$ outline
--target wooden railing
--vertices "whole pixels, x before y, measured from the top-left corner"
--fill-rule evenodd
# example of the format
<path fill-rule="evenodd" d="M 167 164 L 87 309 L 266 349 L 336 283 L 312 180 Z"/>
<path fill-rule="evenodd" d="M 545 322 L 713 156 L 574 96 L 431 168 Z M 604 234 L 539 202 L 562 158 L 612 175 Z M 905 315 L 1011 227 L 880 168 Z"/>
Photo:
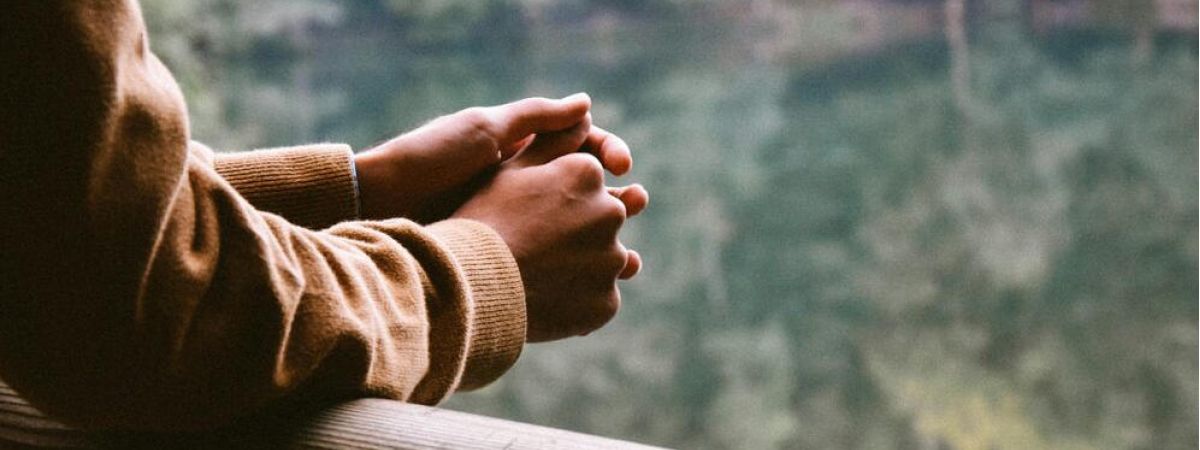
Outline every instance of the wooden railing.
<path fill-rule="evenodd" d="M 70 448 L 131 447 L 154 448 L 270 448 L 291 447 L 308 448 L 489 449 L 644 449 L 653 447 L 579 433 L 436 408 L 380 399 L 362 399 L 343 403 L 316 413 L 286 418 L 256 418 L 227 430 L 209 433 L 180 434 L 93 434 L 74 430 L 46 417 L 22 399 L 8 386 L 0 382 L 0 448 L 21 447 Z"/>

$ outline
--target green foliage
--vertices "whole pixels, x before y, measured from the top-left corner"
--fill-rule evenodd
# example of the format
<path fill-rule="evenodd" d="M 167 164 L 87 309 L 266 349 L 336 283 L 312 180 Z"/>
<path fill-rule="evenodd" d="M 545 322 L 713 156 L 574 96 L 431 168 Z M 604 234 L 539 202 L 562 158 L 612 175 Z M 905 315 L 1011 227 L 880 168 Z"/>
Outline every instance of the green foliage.
<path fill-rule="evenodd" d="M 179 81 L 188 100 L 194 135 L 203 137 L 218 148 L 242 149 L 260 145 L 296 126 L 310 126 L 315 112 L 337 103 L 335 98 L 310 98 L 315 95 L 307 91 L 302 74 L 290 74 L 290 81 L 277 74 L 265 75 L 244 61 L 257 60 L 268 62 L 281 56 L 272 57 L 271 50 L 295 53 L 311 51 L 308 31 L 315 26 L 337 24 L 342 15 L 342 9 L 333 0 L 269 0 L 250 2 L 227 0 L 200 0 L 194 1 L 146 0 L 141 2 L 155 53 L 170 67 Z M 306 104 L 297 109 L 288 91 L 297 91 Z"/>
<path fill-rule="evenodd" d="M 450 406 L 553 426 L 685 448 L 1192 448 L 1197 440 L 1197 57 L 1195 36 L 1145 38 L 1146 14 L 1121 18 L 1127 2 L 1095 1 L 1094 31 L 1032 35 L 1011 2 L 983 2 L 978 9 L 998 15 L 968 21 L 968 47 L 955 50 L 944 41 L 939 3 L 801 1 L 447 1 L 261 2 L 251 5 L 217 0 L 177 3 L 155 0 L 145 5 L 154 45 L 185 85 L 197 138 L 233 149 L 331 139 L 361 147 L 460 108 L 532 95 L 557 96 L 586 89 L 596 99 L 595 122 L 619 133 L 634 147 L 637 164 L 630 179 L 645 183 L 654 197 L 651 208 L 628 224 L 622 238 L 646 257 L 644 274 L 624 286 L 624 311 L 612 325 L 584 339 L 528 347 L 517 367 L 493 387 L 453 399 Z"/>

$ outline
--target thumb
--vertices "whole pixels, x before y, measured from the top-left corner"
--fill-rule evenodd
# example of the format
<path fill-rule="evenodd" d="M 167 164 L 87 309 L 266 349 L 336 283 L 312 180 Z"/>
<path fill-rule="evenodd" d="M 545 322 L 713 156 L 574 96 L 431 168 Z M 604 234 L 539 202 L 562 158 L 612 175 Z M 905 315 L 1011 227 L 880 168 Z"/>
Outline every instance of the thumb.
<path fill-rule="evenodd" d="M 513 158 L 515 164 L 526 167 L 544 164 L 564 155 L 578 151 L 582 147 L 591 127 L 591 114 L 586 114 L 583 119 L 570 128 L 565 130 L 555 132 L 538 134 L 530 144 Z"/>
<path fill-rule="evenodd" d="M 534 134 L 566 130 L 578 123 L 591 109 L 591 98 L 585 93 L 579 93 L 557 100 L 542 98 L 529 98 L 490 108 L 496 127 L 496 138 L 502 145 L 517 142 Z"/>

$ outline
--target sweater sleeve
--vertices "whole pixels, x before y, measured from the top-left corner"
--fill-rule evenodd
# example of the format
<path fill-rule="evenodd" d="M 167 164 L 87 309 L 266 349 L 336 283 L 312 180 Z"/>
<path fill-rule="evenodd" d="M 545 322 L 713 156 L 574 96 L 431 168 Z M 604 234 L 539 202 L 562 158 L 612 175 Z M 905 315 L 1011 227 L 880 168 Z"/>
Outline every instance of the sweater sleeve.
<path fill-rule="evenodd" d="M 357 219 L 359 215 L 359 200 L 354 171 L 353 153 L 349 146 L 342 144 L 315 144 L 301 146 L 230 153 L 213 153 L 214 166 L 217 172 L 257 209 L 278 214 L 295 224 L 315 229 L 321 229 L 342 221 Z"/>
<path fill-rule="evenodd" d="M 519 272 L 506 246 L 493 230 L 475 221 L 451 220 L 423 227 L 408 221 L 344 222 L 321 232 L 298 226 L 278 215 L 258 209 L 214 169 L 211 151 L 189 143 L 186 110 L 176 83 L 148 48 L 137 4 L 133 0 L 43 1 L 12 4 L 0 19 L 0 200 L 0 376 L 38 408 L 73 425 L 93 429 L 177 430 L 216 426 L 296 395 L 372 395 L 423 403 L 437 403 L 454 390 L 487 384 L 514 363 L 525 337 L 524 299 Z M 344 178 L 337 185 L 335 197 L 346 197 Z M 316 221 L 332 221 L 341 211 Z"/>

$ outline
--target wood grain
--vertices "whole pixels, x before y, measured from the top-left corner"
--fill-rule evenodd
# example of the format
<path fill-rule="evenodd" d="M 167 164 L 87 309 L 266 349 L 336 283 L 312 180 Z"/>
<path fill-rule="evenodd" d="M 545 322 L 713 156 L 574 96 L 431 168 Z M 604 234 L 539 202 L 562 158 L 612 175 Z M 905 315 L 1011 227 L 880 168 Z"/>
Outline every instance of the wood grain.
<path fill-rule="evenodd" d="M 42 414 L 22 399 L 8 386 L 0 381 L 0 448 L 91 448 L 110 447 L 133 448 L 226 448 L 269 447 L 354 449 L 524 449 L 649 449 L 654 447 L 579 433 L 442 409 L 381 399 L 360 399 L 339 404 L 312 414 L 297 416 L 253 417 L 228 429 L 205 433 L 173 434 L 97 434 L 75 430 Z"/>

